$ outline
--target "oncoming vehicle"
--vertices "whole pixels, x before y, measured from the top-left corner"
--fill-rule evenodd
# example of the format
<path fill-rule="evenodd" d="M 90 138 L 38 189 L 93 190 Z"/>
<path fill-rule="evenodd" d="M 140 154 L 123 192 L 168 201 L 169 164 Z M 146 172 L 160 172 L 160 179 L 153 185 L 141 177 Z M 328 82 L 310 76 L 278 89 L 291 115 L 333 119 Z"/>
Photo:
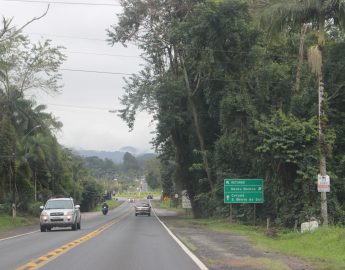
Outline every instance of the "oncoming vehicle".
<path fill-rule="evenodd" d="M 41 232 L 49 231 L 54 227 L 71 227 L 73 231 L 81 228 L 81 222 L 80 205 L 74 205 L 74 202 L 72 198 L 53 198 L 55 199 L 50 199 L 46 202 L 45 206 L 41 206 L 42 211 L 40 217 L 40 228 Z"/>
<path fill-rule="evenodd" d="M 135 216 L 140 215 L 146 215 L 150 216 L 151 214 L 151 207 L 149 203 L 141 202 L 139 203 L 135 206 Z"/>
<path fill-rule="evenodd" d="M 102 205 L 102 211 L 103 215 L 106 215 L 108 212 L 109 207 L 107 203 L 105 201 Z"/>

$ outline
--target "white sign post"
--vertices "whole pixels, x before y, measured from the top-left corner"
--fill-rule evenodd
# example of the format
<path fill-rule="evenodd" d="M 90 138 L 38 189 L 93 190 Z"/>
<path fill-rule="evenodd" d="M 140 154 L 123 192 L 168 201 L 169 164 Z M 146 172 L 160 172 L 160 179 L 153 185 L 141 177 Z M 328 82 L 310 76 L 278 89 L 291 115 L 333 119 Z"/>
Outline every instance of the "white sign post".
<path fill-rule="evenodd" d="M 318 192 L 330 192 L 330 177 L 328 175 L 322 176 L 319 173 L 318 178 Z"/>
<path fill-rule="evenodd" d="M 191 203 L 186 190 L 184 190 L 180 193 L 182 193 L 182 208 L 189 209 L 191 209 L 192 208 Z"/>

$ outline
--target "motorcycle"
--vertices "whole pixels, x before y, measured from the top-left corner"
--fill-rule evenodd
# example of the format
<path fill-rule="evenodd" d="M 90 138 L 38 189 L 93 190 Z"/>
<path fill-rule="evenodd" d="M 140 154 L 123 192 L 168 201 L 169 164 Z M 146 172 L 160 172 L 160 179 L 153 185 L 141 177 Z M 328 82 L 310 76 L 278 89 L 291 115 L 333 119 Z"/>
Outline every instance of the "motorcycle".
<path fill-rule="evenodd" d="M 105 216 L 108 212 L 108 208 L 104 206 L 102 209 L 103 216 L 104 214 Z"/>

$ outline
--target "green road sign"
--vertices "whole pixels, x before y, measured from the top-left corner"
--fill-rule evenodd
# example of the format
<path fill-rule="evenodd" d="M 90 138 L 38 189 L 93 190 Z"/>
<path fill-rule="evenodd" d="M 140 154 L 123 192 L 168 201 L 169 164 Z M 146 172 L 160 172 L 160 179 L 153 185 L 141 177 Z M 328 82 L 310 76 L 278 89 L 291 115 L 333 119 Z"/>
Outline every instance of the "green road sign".
<path fill-rule="evenodd" d="M 263 179 L 224 179 L 224 203 L 264 203 L 263 188 Z"/>

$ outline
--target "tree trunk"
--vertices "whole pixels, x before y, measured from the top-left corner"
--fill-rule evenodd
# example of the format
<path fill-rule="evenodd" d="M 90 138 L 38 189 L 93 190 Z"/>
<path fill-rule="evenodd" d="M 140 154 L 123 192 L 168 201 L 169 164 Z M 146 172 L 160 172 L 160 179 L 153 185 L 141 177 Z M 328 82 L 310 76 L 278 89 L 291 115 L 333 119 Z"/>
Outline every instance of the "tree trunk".
<path fill-rule="evenodd" d="M 198 113 L 197 109 L 193 100 L 193 92 L 190 85 L 189 80 L 188 74 L 185 66 L 184 59 L 182 55 L 180 55 L 181 62 L 187 91 L 188 93 L 188 102 L 190 106 L 192 112 L 193 122 L 195 129 L 196 134 L 200 145 L 200 147 L 202 154 L 203 161 L 209 184 L 212 190 L 214 189 L 214 185 L 213 183 L 211 167 L 210 167 L 207 155 L 207 151 L 205 145 L 204 139 L 202 133 L 199 122 Z"/>
<path fill-rule="evenodd" d="M 299 51 L 299 55 L 297 69 L 296 74 L 295 91 L 298 92 L 299 92 L 300 88 L 300 83 L 302 70 L 304 59 L 304 46 L 305 38 L 308 26 L 305 24 L 303 24 L 302 28 L 301 26 L 300 40 Z"/>

